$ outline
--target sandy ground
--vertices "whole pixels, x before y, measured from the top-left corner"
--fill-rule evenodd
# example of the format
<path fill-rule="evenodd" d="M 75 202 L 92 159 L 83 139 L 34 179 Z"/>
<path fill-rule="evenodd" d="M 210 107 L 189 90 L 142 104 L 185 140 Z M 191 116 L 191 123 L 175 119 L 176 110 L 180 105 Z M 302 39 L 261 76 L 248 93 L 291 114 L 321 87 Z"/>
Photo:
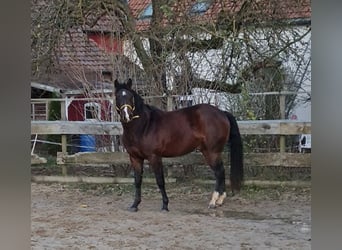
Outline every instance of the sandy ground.
<path fill-rule="evenodd" d="M 227 197 L 223 206 L 213 210 L 207 208 L 211 193 L 208 189 L 196 186 L 183 186 L 180 182 L 166 188 L 170 197 L 169 212 L 160 212 L 161 198 L 154 186 L 143 187 L 143 200 L 137 213 L 130 212 L 126 209 L 132 202 L 133 194 L 132 190 L 125 190 L 120 186 L 101 188 L 72 185 L 32 183 L 32 208 L 31 213 L 32 227 L 31 245 L 33 249 L 186 249 L 302 249 L 311 249 L 311 208 L 310 189 L 262 190 L 243 190 L 239 195 L 232 197 Z"/>

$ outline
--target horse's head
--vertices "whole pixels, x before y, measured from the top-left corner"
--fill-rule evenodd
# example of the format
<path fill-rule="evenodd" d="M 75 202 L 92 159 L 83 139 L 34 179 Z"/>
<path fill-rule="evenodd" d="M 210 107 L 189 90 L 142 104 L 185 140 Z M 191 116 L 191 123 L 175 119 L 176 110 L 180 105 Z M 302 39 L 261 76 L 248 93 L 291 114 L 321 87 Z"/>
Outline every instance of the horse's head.
<path fill-rule="evenodd" d="M 134 115 L 135 105 L 134 91 L 131 89 L 132 85 L 132 81 L 133 80 L 129 79 L 126 84 L 120 84 L 116 79 L 115 82 L 115 91 L 116 109 L 118 112 L 120 116 L 120 120 L 123 122 L 127 123 L 138 117 L 138 116 Z"/>

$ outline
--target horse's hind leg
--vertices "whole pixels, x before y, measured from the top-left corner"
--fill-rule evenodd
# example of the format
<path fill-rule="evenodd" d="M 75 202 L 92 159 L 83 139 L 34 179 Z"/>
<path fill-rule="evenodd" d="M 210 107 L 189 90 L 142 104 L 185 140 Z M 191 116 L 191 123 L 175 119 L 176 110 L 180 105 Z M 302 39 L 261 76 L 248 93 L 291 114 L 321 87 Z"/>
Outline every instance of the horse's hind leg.
<path fill-rule="evenodd" d="M 152 168 L 154 172 L 157 184 L 160 190 L 162 197 L 162 211 L 169 211 L 168 206 L 169 201 L 168 197 L 166 193 L 165 187 L 165 183 L 163 167 L 161 158 L 154 156 L 156 157 L 151 157 L 150 161 L 149 159 Z"/>
<path fill-rule="evenodd" d="M 212 196 L 212 198 L 209 204 L 209 208 L 214 208 L 223 204 L 223 202 L 226 196 L 225 187 L 225 171 L 222 160 L 219 160 L 215 165 L 211 165 L 212 170 L 213 168 L 214 174 L 216 179 L 215 190 Z"/>
<path fill-rule="evenodd" d="M 209 203 L 209 208 L 214 208 L 223 204 L 224 199 L 226 198 L 226 194 L 225 189 L 226 191 L 225 180 L 225 171 L 222 160 L 220 154 L 210 154 L 206 152 L 202 152 L 212 170 L 214 171 L 216 182 L 214 191 L 212 195 L 211 201 Z"/>

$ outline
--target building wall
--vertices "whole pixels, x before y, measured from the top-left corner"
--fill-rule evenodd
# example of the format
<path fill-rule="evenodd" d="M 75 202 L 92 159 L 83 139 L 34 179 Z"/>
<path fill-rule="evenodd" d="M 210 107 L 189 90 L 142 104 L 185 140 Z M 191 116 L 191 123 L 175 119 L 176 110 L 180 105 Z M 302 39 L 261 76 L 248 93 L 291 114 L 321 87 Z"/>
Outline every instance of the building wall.
<path fill-rule="evenodd" d="M 85 96 L 80 95 L 75 97 L 75 100 L 72 100 L 70 104 L 69 104 L 67 108 L 68 113 L 68 117 L 67 115 L 69 121 L 84 121 L 85 119 L 85 104 L 90 103 L 96 103 L 100 105 L 100 119 L 96 119 L 96 120 L 107 121 L 112 121 L 113 117 L 113 111 L 112 104 L 110 101 L 106 100 L 77 100 L 77 98 L 82 98 Z"/>
<path fill-rule="evenodd" d="M 269 34 L 266 29 L 259 33 L 258 32 L 251 34 L 251 37 L 245 37 L 241 33 L 239 39 L 254 39 L 259 51 L 262 52 L 262 56 L 271 55 L 275 54 L 284 44 L 301 36 L 303 36 L 301 40 L 294 43 L 287 47 L 288 53 L 280 52 L 277 59 L 280 59 L 289 77 L 288 81 L 301 83 L 300 93 L 296 100 L 297 104 L 293 112 L 298 114 L 301 120 L 311 120 L 311 102 L 307 100 L 311 93 L 311 31 L 307 34 L 309 27 L 305 26 L 290 26 L 286 29 L 282 29 L 278 35 L 279 39 L 274 38 L 274 48 L 269 48 L 264 34 Z M 223 68 L 223 58 L 230 57 L 231 40 L 227 40 L 225 44 L 221 49 L 215 50 L 211 50 L 192 53 L 187 53 L 187 57 L 191 60 L 192 70 L 197 78 L 213 81 L 226 78 L 226 84 L 234 84 L 244 68 L 249 66 L 248 58 L 246 48 L 242 48 L 246 52 L 241 54 L 237 60 L 233 60 L 232 65 L 237 65 L 234 67 L 230 67 L 229 76 Z M 208 102 L 217 106 L 223 109 L 229 110 L 233 107 L 227 105 L 230 95 L 197 88 L 192 90 L 193 94 L 196 96 L 193 103 L 204 102 Z M 173 88 L 173 83 L 176 76 L 181 74 L 182 68 L 182 60 L 178 60 L 175 54 L 169 57 L 168 61 L 167 82 L 170 88 Z M 131 41 L 125 41 L 124 46 L 124 54 L 133 62 L 143 67 L 138 57 L 133 45 Z M 149 47 L 148 40 L 142 40 L 147 51 Z M 272 28 L 268 28 L 270 32 Z M 255 60 L 258 59 L 256 55 Z"/>
<path fill-rule="evenodd" d="M 88 34 L 88 38 L 94 41 L 99 47 L 99 48 L 103 49 L 107 52 L 119 54 L 122 54 L 123 52 L 123 41 L 119 39 L 109 35 L 92 34 Z"/>

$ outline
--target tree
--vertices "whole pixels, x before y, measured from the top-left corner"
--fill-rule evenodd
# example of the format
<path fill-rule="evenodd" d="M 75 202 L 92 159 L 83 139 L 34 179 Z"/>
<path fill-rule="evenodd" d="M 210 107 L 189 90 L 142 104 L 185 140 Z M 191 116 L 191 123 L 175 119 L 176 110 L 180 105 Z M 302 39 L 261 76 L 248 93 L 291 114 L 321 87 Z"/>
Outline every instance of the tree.
<path fill-rule="evenodd" d="M 310 14 L 301 14 L 310 4 L 308 0 L 293 1 L 256 0 L 234 1 L 213 1 L 222 8 L 216 15 L 211 16 L 207 12 L 199 15 L 189 12 L 189 4 L 183 0 L 152 0 L 153 13 L 148 25 L 148 29 L 137 30 L 136 21 L 126 1 L 98 1 L 85 1 L 67 0 L 57 1 L 33 0 L 32 11 L 32 42 L 33 74 L 39 73 L 42 66 L 48 70 L 50 66 L 56 64 L 58 54 L 56 50 L 62 37 L 71 29 L 77 27 L 94 27 L 104 15 L 116 15 L 119 23 L 121 38 L 131 43 L 131 49 L 137 56 L 131 59 L 141 66 L 145 73 L 145 82 L 149 85 L 148 95 L 177 94 L 188 94 L 193 88 L 203 88 L 225 93 L 238 93 L 245 89 L 252 89 L 245 85 L 262 72 L 268 71 L 267 64 L 259 64 L 261 68 L 257 71 L 249 71 L 249 75 L 256 73 L 258 75 L 245 79 L 246 68 L 254 68 L 260 62 L 276 60 L 281 62 L 281 66 L 288 76 L 293 76 L 292 82 L 300 85 L 306 81 L 310 80 L 310 59 L 307 55 L 310 48 Z M 275 84 L 286 86 L 285 76 Z M 264 83 L 258 91 L 269 91 Z M 297 18 L 295 22 L 288 22 L 291 16 Z"/>

